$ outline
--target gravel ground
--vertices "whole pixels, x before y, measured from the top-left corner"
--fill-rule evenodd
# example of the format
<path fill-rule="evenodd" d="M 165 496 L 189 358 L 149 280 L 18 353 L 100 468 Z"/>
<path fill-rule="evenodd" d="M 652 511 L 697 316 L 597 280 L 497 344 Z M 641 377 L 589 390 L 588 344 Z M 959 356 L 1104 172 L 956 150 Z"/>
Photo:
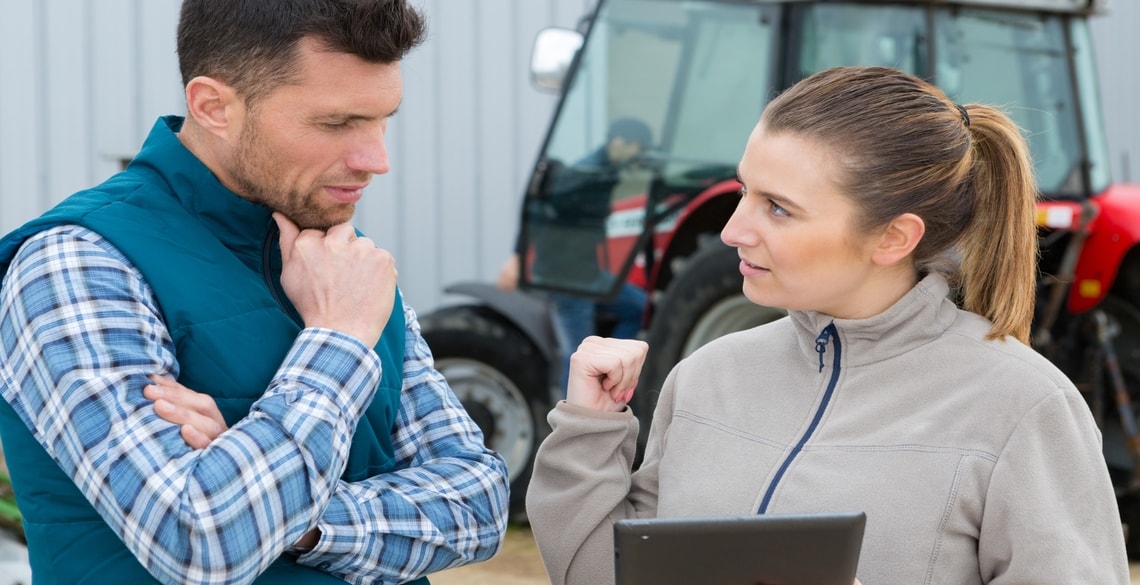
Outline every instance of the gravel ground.
<path fill-rule="evenodd" d="M 548 585 L 548 580 L 529 529 L 525 527 L 512 526 L 508 531 L 503 549 L 492 559 L 486 562 L 442 572 L 429 576 L 433 585 Z M 30 571 L 26 564 L 26 549 L 0 531 L 0 585 L 30 585 Z M 1133 563 L 1131 569 L 1131 585 L 1140 585 L 1140 563 Z"/>
<path fill-rule="evenodd" d="M 529 527 L 510 525 L 503 548 L 495 557 L 488 561 L 429 575 L 432 585 L 547 585 L 549 581 L 539 555 Z"/>
<path fill-rule="evenodd" d="M 430 579 L 433 585 L 548 585 L 549 581 L 544 570 L 529 528 L 516 526 L 511 526 L 508 531 L 506 541 L 502 551 L 489 561 L 431 575 Z M 1140 562 L 1132 562 L 1131 567 L 1131 585 L 1140 585 Z"/>
<path fill-rule="evenodd" d="M 433 585 L 545 585 L 549 583 L 529 528 L 512 526 L 508 531 L 503 549 L 492 559 L 486 562 L 438 573 L 429 577 Z M 27 564 L 27 552 L 25 547 L 0 529 L 0 585 L 31 585 L 31 571 Z"/>

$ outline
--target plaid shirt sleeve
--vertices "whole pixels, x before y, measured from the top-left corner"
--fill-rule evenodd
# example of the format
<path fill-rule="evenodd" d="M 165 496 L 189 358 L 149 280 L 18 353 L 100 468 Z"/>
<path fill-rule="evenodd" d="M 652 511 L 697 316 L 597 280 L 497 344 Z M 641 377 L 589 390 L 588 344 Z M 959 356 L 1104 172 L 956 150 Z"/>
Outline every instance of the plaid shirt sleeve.
<path fill-rule="evenodd" d="M 176 426 L 159 418 L 142 392 L 149 374 L 178 375 L 173 346 L 149 288 L 136 269 L 100 236 L 82 228 L 67 226 L 37 234 L 24 245 L 7 273 L 0 295 L 0 393 L 143 565 L 163 583 L 249 583 L 320 519 L 323 511 L 350 489 L 340 484 L 352 432 L 380 380 L 380 362 L 376 354 L 355 339 L 327 329 L 303 329 L 267 390 L 244 418 L 202 450 L 191 450 L 183 441 Z M 419 567 L 428 553 L 420 547 L 407 547 L 403 563 Z M 448 478 L 456 487 L 467 488 L 484 475 Z M 451 513 L 440 500 L 428 505 L 433 517 Z M 447 549 L 436 533 L 419 538 Z M 417 440 L 401 429 L 401 449 Z M 448 518 L 448 522 L 469 528 L 465 517 Z M 437 424 L 433 416 L 417 413 L 428 426 Z M 342 555 L 359 555 L 371 549 L 343 550 Z M 449 547 L 469 554 L 472 547 L 458 544 Z M 400 563 L 396 554 L 384 554 L 386 562 Z"/>
<path fill-rule="evenodd" d="M 405 304 L 406 338 L 401 406 L 393 438 L 396 456 L 403 469 L 355 483 L 340 482 L 318 525 L 323 535 L 315 548 L 298 559 L 301 563 L 323 569 L 353 584 L 396 584 L 446 568 L 491 558 L 498 551 L 506 528 L 509 496 L 506 465 L 500 456 L 484 447 L 483 436 L 435 367 L 414 311 Z"/>

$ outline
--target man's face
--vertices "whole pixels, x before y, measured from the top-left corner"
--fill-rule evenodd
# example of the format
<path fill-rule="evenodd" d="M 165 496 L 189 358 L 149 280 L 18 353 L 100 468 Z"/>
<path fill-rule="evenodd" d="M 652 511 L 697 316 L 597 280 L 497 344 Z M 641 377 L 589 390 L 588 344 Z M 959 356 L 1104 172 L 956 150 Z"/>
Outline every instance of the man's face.
<path fill-rule="evenodd" d="M 628 140 L 620 136 L 614 136 L 609 142 L 606 148 L 608 157 L 612 164 L 619 166 L 630 161 L 639 155 L 642 151 L 642 147 L 638 142 L 634 141 Z"/>
<path fill-rule="evenodd" d="M 403 96 L 399 64 L 372 64 L 350 54 L 325 51 L 309 39 L 301 40 L 298 53 L 299 71 L 297 82 L 274 89 L 245 110 L 236 145 L 222 163 L 223 181 L 243 196 L 283 213 L 301 227 L 323 229 L 348 221 L 372 176 L 390 170 L 385 139 L 388 118 L 395 112 Z"/>

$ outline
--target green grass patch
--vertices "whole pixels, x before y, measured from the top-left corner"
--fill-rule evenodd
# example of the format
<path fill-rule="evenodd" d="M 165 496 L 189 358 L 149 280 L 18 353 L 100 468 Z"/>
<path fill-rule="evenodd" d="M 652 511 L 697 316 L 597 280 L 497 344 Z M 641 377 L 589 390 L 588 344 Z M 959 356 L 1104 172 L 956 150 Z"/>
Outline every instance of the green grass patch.
<path fill-rule="evenodd" d="M 14 493 L 12 489 L 10 478 L 6 473 L 0 472 L 0 529 L 4 529 L 10 531 L 22 540 L 24 537 L 22 524 L 21 520 L 22 516 L 17 506 Z"/>

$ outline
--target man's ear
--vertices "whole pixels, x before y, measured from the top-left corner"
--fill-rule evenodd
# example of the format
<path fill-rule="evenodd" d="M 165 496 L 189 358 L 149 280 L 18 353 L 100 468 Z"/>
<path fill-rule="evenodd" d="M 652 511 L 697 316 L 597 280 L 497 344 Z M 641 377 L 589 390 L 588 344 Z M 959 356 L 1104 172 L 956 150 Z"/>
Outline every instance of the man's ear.
<path fill-rule="evenodd" d="M 925 232 L 925 223 L 920 217 L 911 213 L 904 213 L 891 221 L 882 232 L 872 253 L 872 262 L 882 266 L 890 266 L 896 264 L 910 255 L 921 240 Z"/>
<path fill-rule="evenodd" d="M 237 119 L 241 101 L 232 87 L 214 78 L 200 75 L 190 80 L 185 89 L 188 116 L 194 119 L 198 126 L 207 132 L 221 138 L 226 138 L 229 133 L 236 132 L 241 122 Z"/>

